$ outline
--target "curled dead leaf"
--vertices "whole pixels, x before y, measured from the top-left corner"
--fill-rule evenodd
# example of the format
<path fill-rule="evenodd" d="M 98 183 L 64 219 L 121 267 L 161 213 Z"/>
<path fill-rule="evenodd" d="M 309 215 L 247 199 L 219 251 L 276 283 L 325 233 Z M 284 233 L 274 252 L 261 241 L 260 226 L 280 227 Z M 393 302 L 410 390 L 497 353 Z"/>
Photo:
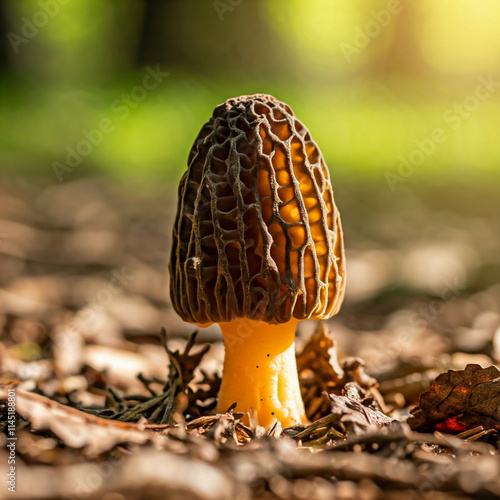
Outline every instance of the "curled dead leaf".
<path fill-rule="evenodd" d="M 451 370 L 438 376 L 431 384 L 429 390 L 421 394 L 417 407 L 411 411 L 413 416 L 408 419 L 409 426 L 414 430 L 422 432 L 436 430 L 453 433 L 480 426 L 486 429 L 493 429 L 500 430 L 500 370 L 494 366 L 484 368 L 475 364 L 468 364 L 464 370 Z"/>
<path fill-rule="evenodd" d="M 165 436 L 149 431 L 141 430 L 137 424 L 122 422 L 114 420 L 108 420 L 59 403 L 39 394 L 16 390 L 16 412 L 29 422 L 34 430 L 49 430 L 65 443 L 69 448 L 84 448 L 87 456 L 96 456 L 112 448 L 118 443 L 131 443 L 144 444 L 151 441 L 156 442 L 165 441 Z M 8 387 L 0 387 L 0 402 L 8 399 Z"/>
<path fill-rule="evenodd" d="M 336 342 L 324 322 L 318 322 L 317 328 L 304 347 L 302 351 L 297 357 L 297 365 L 306 414 L 309 420 L 314 421 L 325 416 L 330 413 L 330 403 L 325 394 L 335 394 L 340 395 L 347 384 L 354 383 L 361 392 L 367 391 L 378 386 L 377 381 L 365 373 L 365 362 L 359 358 L 346 358 L 339 364 Z"/>
<path fill-rule="evenodd" d="M 339 420 L 344 426 L 349 434 L 359 434 L 377 429 L 386 425 L 390 424 L 393 420 L 380 411 L 366 406 L 360 402 L 351 399 L 345 396 L 338 396 L 330 393 L 329 397 L 331 401 L 331 413 L 339 416 Z"/>

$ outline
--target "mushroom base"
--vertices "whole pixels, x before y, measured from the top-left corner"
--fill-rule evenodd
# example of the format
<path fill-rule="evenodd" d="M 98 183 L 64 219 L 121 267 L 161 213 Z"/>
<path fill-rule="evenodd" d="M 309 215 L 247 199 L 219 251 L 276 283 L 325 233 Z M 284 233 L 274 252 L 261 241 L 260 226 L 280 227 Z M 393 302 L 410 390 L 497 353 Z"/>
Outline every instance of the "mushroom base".
<path fill-rule="evenodd" d="M 277 419 L 284 427 L 306 422 L 304 407 L 301 395 L 296 364 L 294 339 L 297 321 L 293 320 L 283 324 L 271 325 L 263 322 L 246 319 L 241 319 L 230 322 L 220 323 L 225 347 L 225 356 L 222 380 L 217 410 L 224 413 L 233 403 L 237 403 L 236 412 L 246 412 L 256 416 L 259 425 L 266 427 L 272 424 Z M 244 421 L 248 422 L 246 415 Z"/>

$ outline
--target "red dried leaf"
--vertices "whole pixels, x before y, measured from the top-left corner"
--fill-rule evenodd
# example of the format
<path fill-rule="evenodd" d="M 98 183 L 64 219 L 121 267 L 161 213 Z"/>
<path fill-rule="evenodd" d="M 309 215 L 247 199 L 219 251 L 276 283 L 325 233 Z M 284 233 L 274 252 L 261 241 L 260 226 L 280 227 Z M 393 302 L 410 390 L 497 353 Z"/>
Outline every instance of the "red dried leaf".
<path fill-rule="evenodd" d="M 500 430 L 500 371 L 494 366 L 484 368 L 475 364 L 468 364 L 464 370 L 456 371 L 452 370 L 440 375 L 431 384 L 429 390 L 421 394 L 416 408 L 412 410 L 413 416 L 408 419 L 408 423 L 412 429 L 422 432 L 436 430 L 453 433 L 480 426 L 486 429 L 493 429 Z"/>
<path fill-rule="evenodd" d="M 451 417 L 446 419 L 446 420 L 435 425 L 434 429 L 446 433 L 459 433 L 468 429 L 458 421 L 456 417 Z"/>

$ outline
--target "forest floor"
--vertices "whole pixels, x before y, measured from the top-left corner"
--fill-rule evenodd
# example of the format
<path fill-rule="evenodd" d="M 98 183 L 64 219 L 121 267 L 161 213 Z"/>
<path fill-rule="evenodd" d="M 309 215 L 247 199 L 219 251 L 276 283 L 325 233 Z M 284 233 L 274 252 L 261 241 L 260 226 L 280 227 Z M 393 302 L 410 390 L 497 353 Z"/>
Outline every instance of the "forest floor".
<path fill-rule="evenodd" d="M 89 178 L 43 188 L 24 179 L 0 189 L 0 470 L 3 478 L 0 499 L 8 498 L 14 488 L 18 499 L 84 498 L 114 500 L 144 498 L 195 499 L 432 499 L 500 498 L 500 369 L 500 234 L 493 205 L 495 187 L 459 192 L 436 187 L 420 191 L 404 187 L 396 195 L 353 183 L 336 196 L 343 219 L 347 250 L 348 290 L 341 314 L 326 322 L 301 322 L 297 334 L 297 359 L 302 392 L 310 424 L 284 429 L 278 423 L 269 429 L 244 424 L 240 413 L 215 414 L 223 356 L 220 334 L 216 326 L 198 331 L 178 318 L 168 300 L 168 261 L 175 192 L 142 194 L 98 179 Z"/>

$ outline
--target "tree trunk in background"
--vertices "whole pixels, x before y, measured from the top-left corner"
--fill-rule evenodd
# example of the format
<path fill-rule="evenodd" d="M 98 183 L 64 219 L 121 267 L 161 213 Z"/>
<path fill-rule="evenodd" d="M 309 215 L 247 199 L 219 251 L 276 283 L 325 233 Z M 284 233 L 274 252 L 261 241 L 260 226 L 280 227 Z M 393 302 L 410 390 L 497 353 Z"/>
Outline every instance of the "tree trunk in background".
<path fill-rule="evenodd" d="M 4 1 L 0 0 L 0 71 L 10 68 L 11 64 L 11 59 L 13 52 L 12 47 L 8 38 L 8 35 L 11 29 L 7 20 L 7 14 Z"/>
<path fill-rule="evenodd" d="M 280 57 L 279 42 L 262 17 L 260 2 L 243 1 L 239 4 L 235 1 L 222 0 L 200 2 L 196 0 L 171 0 L 163 2 L 148 0 L 145 4 L 145 11 L 137 58 L 138 65 L 151 64 L 161 62 L 168 68 L 182 68 L 194 74 L 223 79 L 227 76 L 269 80 L 270 76 L 278 74 L 287 67 Z"/>
<path fill-rule="evenodd" d="M 409 2 L 404 2 L 402 11 L 394 15 L 392 20 L 394 32 L 393 39 L 387 52 L 380 53 L 375 43 L 372 64 L 372 71 L 376 77 L 381 74 L 390 75 L 394 74 L 412 76 L 422 75 L 425 71 L 425 64 L 421 57 L 418 45 L 417 21 L 416 18 L 417 14 L 416 7 Z"/>
<path fill-rule="evenodd" d="M 167 64 L 170 54 L 164 52 L 164 41 L 163 43 L 165 24 L 165 20 L 169 15 L 169 10 L 172 10 L 173 4 L 172 0 L 167 0 L 160 2 L 157 0 L 144 0 L 144 10 L 142 26 L 139 36 L 139 41 L 137 53 L 136 63 L 141 66 L 160 61 Z"/>

